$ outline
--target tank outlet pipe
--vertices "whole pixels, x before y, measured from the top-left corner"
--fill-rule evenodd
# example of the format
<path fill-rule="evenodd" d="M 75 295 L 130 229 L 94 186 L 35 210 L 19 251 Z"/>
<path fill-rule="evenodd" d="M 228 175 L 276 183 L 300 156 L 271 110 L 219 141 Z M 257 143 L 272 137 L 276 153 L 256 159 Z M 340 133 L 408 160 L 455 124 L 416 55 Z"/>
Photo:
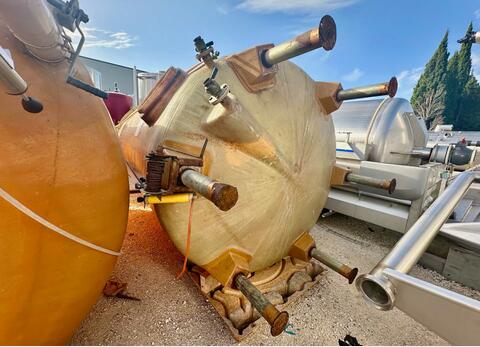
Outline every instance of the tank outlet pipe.
<path fill-rule="evenodd" d="M 285 42 L 266 50 L 262 53 L 262 63 L 265 67 L 270 68 L 274 65 L 300 55 L 318 48 L 323 48 L 327 51 L 331 50 L 335 46 L 336 40 L 336 26 L 335 22 L 331 16 L 325 15 L 320 21 L 318 28 L 312 29 L 300 35 L 289 41 Z"/>
<path fill-rule="evenodd" d="M 426 160 L 429 160 L 431 156 L 432 149 L 427 147 L 414 147 L 410 153 L 408 153 L 414 157 L 419 158 Z"/>
<path fill-rule="evenodd" d="M 238 192 L 236 187 L 226 184 L 218 182 L 192 169 L 187 169 L 182 172 L 180 177 L 183 184 L 197 193 L 214 203 L 221 211 L 227 211 L 234 207 L 238 199 Z"/>
<path fill-rule="evenodd" d="M 356 277 L 358 273 L 358 268 L 353 268 L 353 269 L 327 254 L 321 251 L 316 248 L 312 248 L 310 252 L 310 256 L 328 267 L 347 279 L 351 285 Z"/>
<path fill-rule="evenodd" d="M 267 321 L 271 328 L 271 336 L 279 336 L 284 330 L 287 325 L 290 317 L 286 311 L 279 311 L 243 274 L 238 274 L 235 278 L 234 282 L 236 287 L 242 292 L 252 305 L 263 317 Z"/>
<path fill-rule="evenodd" d="M 386 179 L 381 179 L 370 177 L 365 176 L 352 173 L 348 173 L 344 179 L 348 182 L 355 183 L 361 185 L 368 186 L 376 188 L 385 189 L 391 194 L 395 191 L 396 185 L 396 178 L 390 180 Z"/>
<path fill-rule="evenodd" d="M 398 87 L 398 83 L 396 77 L 392 77 L 388 82 L 382 83 L 366 86 L 348 89 L 343 90 L 339 90 L 336 97 L 338 102 L 349 100 L 359 99 L 371 97 L 388 95 L 390 97 L 395 97 Z"/>
<path fill-rule="evenodd" d="M 6 51 L 0 46 L 0 82 L 3 88 L 7 94 L 14 95 L 20 95 L 22 99 L 22 106 L 27 112 L 32 113 L 40 113 L 43 109 L 43 105 L 37 100 L 25 94 L 27 92 L 28 86 L 26 82 L 16 71 L 13 66 L 13 61 L 9 62 Z"/>
<path fill-rule="evenodd" d="M 356 286 L 366 300 L 380 310 L 391 310 L 395 305 L 395 296 L 398 292 L 393 283 L 385 273 L 393 269 L 395 273 L 407 274 L 417 262 L 438 233 L 441 227 L 451 214 L 458 203 L 475 180 L 480 180 L 480 171 L 469 170 L 464 172 L 457 176 L 453 182 L 447 188 L 431 205 L 385 257 L 380 261 L 370 273 L 362 275 L 356 280 Z"/>

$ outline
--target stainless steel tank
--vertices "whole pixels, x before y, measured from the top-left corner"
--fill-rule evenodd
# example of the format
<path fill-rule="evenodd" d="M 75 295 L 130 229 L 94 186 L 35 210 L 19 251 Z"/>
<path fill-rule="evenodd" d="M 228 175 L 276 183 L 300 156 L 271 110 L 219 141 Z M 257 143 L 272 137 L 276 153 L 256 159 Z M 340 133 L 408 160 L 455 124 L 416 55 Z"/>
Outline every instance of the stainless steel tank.
<path fill-rule="evenodd" d="M 412 165 L 419 165 L 421 159 L 411 155 L 416 149 L 425 147 L 427 142 L 427 130 L 423 121 L 416 117 L 410 104 L 407 100 L 400 98 L 384 98 L 386 99 L 363 100 L 344 103 L 337 111 L 332 114 L 336 135 L 336 154 L 338 159 L 379 162 L 391 164 Z"/>

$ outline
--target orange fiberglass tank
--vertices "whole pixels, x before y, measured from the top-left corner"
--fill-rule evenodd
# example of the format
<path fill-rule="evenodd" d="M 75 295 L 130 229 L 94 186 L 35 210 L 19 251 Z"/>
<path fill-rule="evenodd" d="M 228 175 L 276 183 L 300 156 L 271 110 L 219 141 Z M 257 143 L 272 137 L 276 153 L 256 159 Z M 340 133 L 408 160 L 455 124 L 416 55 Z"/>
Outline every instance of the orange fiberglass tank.
<path fill-rule="evenodd" d="M 117 127 L 123 151 L 130 168 L 140 181 L 137 186 L 145 191 L 144 201 L 153 205 L 160 221 L 177 247 L 200 270 L 202 287 L 211 297 L 225 294 L 225 290 L 240 290 L 272 326 L 272 334 L 279 334 L 287 320 L 284 312 L 275 311 L 250 285 L 262 282 L 264 293 L 270 289 L 264 286 L 272 280 L 246 281 L 248 276 L 273 266 L 274 278 L 288 267 L 282 261 L 301 267 L 309 261 L 314 242 L 308 233 L 318 218 L 328 194 L 335 160 L 335 140 L 333 124 L 329 114 L 341 105 L 335 95 L 341 87 L 336 83 L 316 82 L 288 59 L 317 48 L 332 49 L 336 39 L 335 23 L 330 16 L 324 16 L 318 27 L 278 46 L 270 44 L 258 46 L 237 54 L 221 58 L 213 49 L 212 42 L 206 43 L 200 36 L 194 40 L 197 57 L 202 62 L 186 72 L 175 68 L 170 68 L 139 107 L 127 114 Z M 223 312 L 229 318 L 249 315 L 245 306 L 226 305 L 226 312 L 233 306 L 242 313 Z M 240 331 L 249 320 L 241 318 L 232 324 Z M 223 294 L 213 294 L 215 288 L 222 288 Z M 220 298 L 217 303 L 222 306 L 226 301 Z"/>
<path fill-rule="evenodd" d="M 72 52 L 65 43 L 52 9 L 43 0 L 6 0 L 0 2 L 1 87 L 7 91 L 0 94 L 0 229 L 0 345 L 31 344 L 65 344 L 96 301 L 116 261 L 125 231 L 128 212 L 128 187 L 127 174 L 115 131 L 105 106 L 101 99 L 66 83 Z M 81 64 L 76 64 L 71 75 L 88 82 L 89 75 Z M 79 17 L 83 13 L 77 8 Z"/>

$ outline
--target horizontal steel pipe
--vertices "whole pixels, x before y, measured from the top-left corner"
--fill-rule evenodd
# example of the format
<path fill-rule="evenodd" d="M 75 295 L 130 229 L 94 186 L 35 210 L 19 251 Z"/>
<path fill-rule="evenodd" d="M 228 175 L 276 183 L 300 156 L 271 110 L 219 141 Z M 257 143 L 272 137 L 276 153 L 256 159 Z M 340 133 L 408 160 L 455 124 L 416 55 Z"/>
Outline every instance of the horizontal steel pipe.
<path fill-rule="evenodd" d="M 279 336 L 284 330 L 288 323 L 289 317 L 288 313 L 285 311 L 280 312 L 276 308 L 243 274 L 240 274 L 235 277 L 235 285 L 245 296 L 256 310 L 261 314 L 271 327 L 271 336 Z"/>
<path fill-rule="evenodd" d="M 313 248 L 310 253 L 310 256 L 327 266 L 331 269 L 335 271 L 344 277 L 348 279 L 349 284 L 353 283 L 358 273 L 358 269 L 353 267 L 353 269 L 330 256 L 320 251 L 316 248 Z"/>
<path fill-rule="evenodd" d="M 411 152 L 410 154 L 415 157 L 418 158 L 420 158 L 426 160 L 430 159 L 431 154 L 432 150 L 431 148 L 423 147 L 414 147 Z"/>
<path fill-rule="evenodd" d="M 262 62 L 266 67 L 270 67 L 274 65 L 305 53 L 322 47 L 327 51 L 331 50 L 335 46 L 336 40 L 336 26 L 335 22 L 331 16 L 327 15 L 321 18 L 321 20 L 318 27 L 310 30 L 289 41 L 283 43 L 264 51 L 262 58 Z"/>
<path fill-rule="evenodd" d="M 348 173 L 345 179 L 347 182 L 356 183 L 356 184 L 368 186 L 387 190 L 391 195 L 395 191 L 396 183 L 396 179 L 386 180 L 388 179 L 381 179 L 370 177 L 360 175 L 352 173 Z"/>
<path fill-rule="evenodd" d="M 238 200 L 238 192 L 236 188 L 227 184 L 217 182 L 210 178 L 192 169 L 186 169 L 181 175 L 181 180 L 183 184 L 202 196 L 214 203 L 221 211 L 228 211 L 234 206 Z"/>
<path fill-rule="evenodd" d="M 343 101 L 357 99 L 379 96 L 388 95 L 389 97 L 393 97 L 396 95 L 398 84 L 396 77 L 392 77 L 388 82 L 366 86 L 342 90 L 338 91 L 337 96 L 336 95 L 338 101 Z"/>
<path fill-rule="evenodd" d="M 435 200 L 432 204 L 409 230 L 397 243 L 394 247 L 376 266 L 369 274 L 362 275 L 357 279 L 356 284 L 359 290 L 367 300 L 379 309 L 384 310 L 388 310 L 394 308 L 395 294 L 395 290 L 392 284 L 383 273 L 383 270 L 388 268 L 405 274 L 409 272 L 423 254 L 438 233 L 441 227 L 451 214 L 458 203 L 462 198 L 473 182 L 480 179 L 480 171 L 469 170 L 462 173 L 456 177 L 452 184 L 450 184 L 440 197 Z"/>

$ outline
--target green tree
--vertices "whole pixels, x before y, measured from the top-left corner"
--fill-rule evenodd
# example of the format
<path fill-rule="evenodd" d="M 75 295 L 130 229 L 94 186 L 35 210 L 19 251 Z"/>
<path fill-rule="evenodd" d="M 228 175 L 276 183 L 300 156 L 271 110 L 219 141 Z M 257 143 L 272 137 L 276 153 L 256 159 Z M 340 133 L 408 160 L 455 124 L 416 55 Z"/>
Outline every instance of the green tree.
<path fill-rule="evenodd" d="M 480 86 L 476 78 L 472 75 L 470 75 L 463 92 L 462 99 L 459 109 L 459 113 L 460 117 L 455 128 L 457 130 L 480 130 Z"/>
<path fill-rule="evenodd" d="M 470 79 L 472 67 L 471 56 L 471 42 L 462 43 L 460 51 L 456 51 L 448 62 L 447 72 L 445 81 L 446 89 L 444 119 L 445 124 L 453 124 L 456 130 L 460 125 L 459 122 L 462 117 L 460 113 L 463 94 L 466 86 Z M 472 23 L 471 22 L 466 32 L 473 30 Z"/>
<path fill-rule="evenodd" d="M 447 31 L 433 55 L 426 65 L 424 71 L 421 76 L 414 89 L 411 100 L 411 103 L 416 113 L 420 112 L 420 109 L 424 110 L 429 107 L 424 106 L 428 101 L 428 96 L 436 94 L 440 90 L 440 95 L 437 96 L 438 102 L 444 105 L 445 97 L 445 81 L 447 70 L 449 52 L 448 54 L 448 32 Z"/>

